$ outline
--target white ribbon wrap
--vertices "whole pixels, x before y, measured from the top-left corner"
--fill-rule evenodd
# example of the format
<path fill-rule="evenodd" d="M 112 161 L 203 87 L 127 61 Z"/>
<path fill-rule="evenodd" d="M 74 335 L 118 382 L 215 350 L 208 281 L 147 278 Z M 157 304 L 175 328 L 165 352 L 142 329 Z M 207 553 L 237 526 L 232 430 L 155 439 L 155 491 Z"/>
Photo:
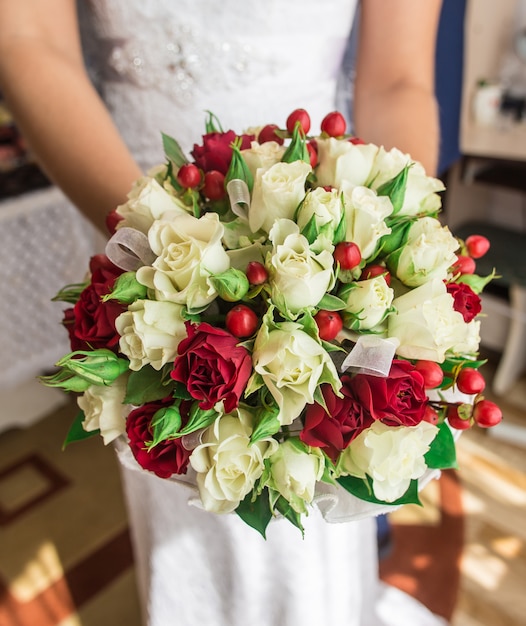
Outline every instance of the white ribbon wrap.
<path fill-rule="evenodd" d="M 234 214 L 244 221 L 248 222 L 248 212 L 250 204 L 250 193 L 247 184 L 242 179 L 233 179 L 227 183 L 226 188 L 229 197 L 232 210 Z"/>
<path fill-rule="evenodd" d="M 127 227 L 122 227 L 116 231 L 106 244 L 105 252 L 110 261 L 118 267 L 126 271 L 134 271 L 145 265 L 151 265 L 156 258 L 149 245 L 147 236 L 143 233 L 135 229 Z"/>
<path fill-rule="evenodd" d="M 341 372 L 351 368 L 355 373 L 367 374 L 380 377 L 387 377 L 389 373 L 396 349 L 400 343 L 395 339 L 386 339 L 373 335 L 361 335 L 357 338 L 355 346 L 351 350 L 341 365 Z"/>

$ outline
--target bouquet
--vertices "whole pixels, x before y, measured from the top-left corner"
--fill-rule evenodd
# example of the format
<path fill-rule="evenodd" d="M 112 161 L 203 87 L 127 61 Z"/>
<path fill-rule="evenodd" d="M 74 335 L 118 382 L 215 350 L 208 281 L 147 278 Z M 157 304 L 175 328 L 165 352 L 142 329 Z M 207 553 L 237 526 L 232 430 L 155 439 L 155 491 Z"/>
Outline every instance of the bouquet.
<path fill-rule="evenodd" d="M 162 135 L 166 161 L 135 183 L 126 202 L 107 217 L 110 236 L 105 253 L 92 258 L 86 283 L 66 286 L 55 298 L 70 304 L 62 321 L 70 336 L 71 350 L 41 382 L 78 394 L 79 411 L 65 444 L 99 433 L 105 444 L 124 438 L 139 466 L 166 480 L 189 473 L 194 475 L 203 508 L 217 514 L 234 512 L 263 535 L 273 516 L 281 515 L 303 531 L 303 520 L 323 484 L 349 493 L 364 502 L 395 505 L 419 501 L 419 481 L 431 469 L 455 468 L 455 433 L 476 424 L 487 428 L 501 421 L 500 409 L 482 395 L 485 385 L 479 357 L 480 293 L 493 276 L 477 276 L 475 259 L 485 254 L 490 242 L 477 234 L 460 241 L 438 220 L 443 185 L 399 149 L 388 150 L 347 134 L 343 115 L 333 111 L 324 118 L 319 135 L 311 135 L 309 114 L 301 108 L 290 114 L 284 128 L 271 124 L 239 133 L 224 130 L 211 112 L 200 144 L 195 144 L 189 160 L 173 137 Z M 461 400 L 451 398 L 451 391 L 461 391 Z"/>

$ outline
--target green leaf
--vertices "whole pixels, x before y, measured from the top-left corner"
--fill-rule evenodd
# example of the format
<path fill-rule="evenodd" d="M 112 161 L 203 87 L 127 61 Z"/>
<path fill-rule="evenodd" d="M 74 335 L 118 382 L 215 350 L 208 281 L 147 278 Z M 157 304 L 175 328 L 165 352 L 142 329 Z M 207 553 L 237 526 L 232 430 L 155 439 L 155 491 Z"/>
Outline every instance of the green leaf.
<path fill-rule="evenodd" d="M 300 232 L 305 237 L 309 243 L 309 244 L 313 244 L 318 236 L 319 233 L 316 221 L 316 217 L 314 214 Z"/>
<path fill-rule="evenodd" d="M 215 114 L 208 110 L 207 109 L 208 117 L 205 126 L 205 130 L 206 134 L 218 132 L 224 133 L 223 129 L 219 119 Z"/>
<path fill-rule="evenodd" d="M 178 169 L 189 161 L 185 156 L 178 142 L 174 138 L 163 133 L 161 133 L 162 137 L 163 148 L 166 156 L 168 160 L 172 162 Z"/>
<path fill-rule="evenodd" d="M 330 311 L 337 311 L 344 310 L 346 306 L 345 301 L 338 297 L 331 294 L 326 293 L 317 305 L 317 309 L 322 309 Z"/>
<path fill-rule="evenodd" d="M 100 430 L 86 431 L 82 425 L 85 418 L 84 412 L 80 411 L 76 416 L 67 434 L 62 446 L 62 451 L 70 444 L 74 442 L 84 440 L 100 434 Z"/>
<path fill-rule="evenodd" d="M 149 365 L 145 365 L 141 370 L 131 372 L 128 380 L 126 393 L 124 401 L 125 404 L 141 405 L 150 402 L 163 399 L 171 395 L 175 387 L 175 381 L 165 377 L 163 370 L 158 371 Z"/>
<path fill-rule="evenodd" d="M 277 406 L 273 406 L 268 409 L 263 409 L 258 412 L 252 433 L 250 437 L 250 442 L 253 443 L 266 438 L 271 437 L 279 431 L 281 424 L 277 417 L 279 410 Z"/>
<path fill-rule="evenodd" d="M 342 215 L 338 225 L 334 233 L 333 240 L 334 245 L 335 245 L 346 240 L 346 231 L 347 227 L 345 209 L 345 205 L 343 193 L 340 196 L 342 212 Z"/>
<path fill-rule="evenodd" d="M 290 143 L 282 157 L 282 162 L 287 163 L 292 163 L 296 161 L 303 161 L 310 165 L 310 158 L 306 143 L 305 137 L 300 123 L 298 122 L 295 126 L 292 134 L 292 138 Z"/>
<path fill-rule="evenodd" d="M 174 436 L 180 437 L 194 432 L 199 429 L 206 428 L 212 424 L 216 420 L 219 415 L 214 409 L 204 410 L 200 408 L 196 401 L 191 408 L 188 423 Z"/>
<path fill-rule="evenodd" d="M 225 180 L 225 184 L 233 180 L 241 180 L 245 182 L 250 192 L 252 192 L 254 181 L 253 176 L 238 146 L 235 142 L 232 146 L 232 158 Z"/>
<path fill-rule="evenodd" d="M 392 502 L 387 503 L 376 498 L 373 491 L 373 480 L 368 476 L 364 479 L 351 476 L 341 476 L 336 480 L 340 485 L 350 493 L 363 500 L 368 502 L 380 504 L 387 504 L 395 506 L 405 504 L 421 504 L 418 493 L 418 481 L 412 480 L 408 489 L 400 498 Z"/>
<path fill-rule="evenodd" d="M 68 303 L 72 304 L 76 304 L 79 299 L 81 294 L 84 290 L 89 284 L 89 282 L 82 283 L 70 284 L 62 288 L 52 299 L 52 301 L 59 301 Z"/>
<path fill-rule="evenodd" d="M 254 499 L 252 493 L 248 494 L 235 510 L 239 517 L 247 524 L 256 530 L 266 539 L 266 529 L 273 516 L 269 501 L 269 494 L 267 489 L 265 489 Z"/>
<path fill-rule="evenodd" d="M 495 270 L 493 270 L 492 273 L 484 277 L 474 274 L 463 274 L 459 276 L 456 280 L 456 282 L 466 284 L 477 294 L 481 293 L 488 283 L 497 278 L 500 278 L 496 274 Z"/>
<path fill-rule="evenodd" d="M 283 517 L 289 521 L 301 531 L 302 537 L 304 537 L 304 528 L 301 522 L 301 514 L 294 510 L 290 504 L 283 496 L 279 496 L 275 504 L 275 509 L 284 516 Z"/>
<path fill-rule="evenodd" d="M 379 196 L 388 196 L 394 208 L 393 215 L 397 214 L 399 212 L 403 205 L 407 183 L 408 173 L 411 165 L 406 165 L 396 176 L 379 187 L 376 191 Z"/>
<path fill-rule="evenodd" d="M 439 431 L 432 443 L 429 450 L 424 457 L 428 467 L 434 469 L 443 469 L 458 468 L 457 464 L 455 443 L 450 429 L 445 421 L 438 426 Z"/>

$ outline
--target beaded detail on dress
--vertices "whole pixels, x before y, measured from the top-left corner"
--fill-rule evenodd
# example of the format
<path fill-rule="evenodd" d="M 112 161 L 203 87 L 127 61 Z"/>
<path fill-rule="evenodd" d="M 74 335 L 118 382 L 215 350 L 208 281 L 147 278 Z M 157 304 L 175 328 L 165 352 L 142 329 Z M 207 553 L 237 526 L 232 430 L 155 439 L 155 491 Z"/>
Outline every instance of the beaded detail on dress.
<path fill-rule="evenodd" d="M 222 0 L 220 5 L 213 0 L 148 0 L 130 3 L 126 0 L 85 0 L 80 22 L 84 29 L 91 27 L 87 56 L 89 67 L 118 126 L 133 153 L 145 169 L 163 160 L 160 131 L 176 137 L 187 152 L 203 131 L 207 109 L 216 114 L 225 129 L 244 130 L 249 124 L 285 123 L 287 114 L 296 107 L 307 108 L 318 126 L 322 116 L 334 108 L 336 87 L 342 59 L 352 23 L 356 0 L 265 0 Z"/>

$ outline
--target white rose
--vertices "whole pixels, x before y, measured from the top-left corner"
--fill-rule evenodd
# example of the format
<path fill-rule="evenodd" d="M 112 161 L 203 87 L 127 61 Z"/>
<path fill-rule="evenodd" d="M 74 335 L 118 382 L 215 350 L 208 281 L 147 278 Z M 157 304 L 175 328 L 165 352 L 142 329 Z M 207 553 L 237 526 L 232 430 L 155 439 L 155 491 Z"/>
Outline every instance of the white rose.
<path fill-rule="evenodd" d="M 256 337 L 253 352 L 253 365 L 255 372 L 259 374 L 275 400 L 279 408 L 278 420 L 284 425 L 289 425 L 299 416 L 306 404 L 314 402 L 314 393 L 318 385 L 324 382 L 330 383 L 337 391 L 342 386 L 333 362 L 323 346 L 304 331 L 299 323 L 291 322 L 282 322 L 277 328 L 270 330 L 264 322 L 260 328 Z"/>
<path fill-rule="evenodd" d="M 162 219 L 168 219 L 177 215 L 186 215 L 188 211 L 187 207 L 177 198 L 169 193 L 153 178 L 146 176 L 137 180 L 128 196 L 128 201 L 124 204 L 117 207 L 117 212 L 124 218 L 117 224 L 117 228 L 128 227 L 133 228 L 147 234 L 149 229 L 155 220 Z"/>
<path fill-rule="evenodd" d="M 255 177 L 258 169 L 265 171 L 277 163 L 280 163 L 286 148 L 276 142 L 272 141 L 265 142 L 261 144 L 253 140 L 250 149 L 241 150 L 241 153 L 251 173 Z"/>
<path fill-rule="evenodd" d="M 175 359 L 179 342 L 186 337 L 185 322 L 181 315 L 184 306 L 167 301 L 138 300 L 128 306 L 128 310 L 119 315 L 115 322 L 116 328 L 120 336 L 119 345 L 121 352 L 129 358 L 131 370 L 137 371 L 147 364 L 151 365 L 154 369 L 159 370 L 167 363 Z"/>
<path fill-rule="evenodd" d="M 311 448 L 307 452 L 307 447 L 289 439 L 280 444 L 277 450 L 270 458 L 270 478 L 267 486 L 277 491 L 287 500 L 295 511 L 299 513 L 306 513 L 306 503 L 311 503 L 315 493 L 316 484 L 323 476 L 325 464 L 323 454 L 319 448 Z"/>
<path fill-rule="evenodd" d="M 201 444 L 194 449 L 190 458 L 191 465 L 197 473 L 197 482 L 204 509 L 217 513 L 227 513 L 233 511 L 253 488 L 256 481 L 262 475 L 265 461 L 278 447 L 277 441 L 271 437 L 259 440 L 250 444 L 250 438 L 253 428 L 253 418 L 248 410 L 240 407 L 233 413 L 219 417 L 201 436 Z"/>
<path fill-rule="evenodd" d="M 322 228 L 331 240 L 342 218 L 343 210 L 339 192 L 335 189 L 328 191 L 321 187 L 319 187 L 307 193 L 303 202 L 299 208 L 296 217 L 296 222 L 301 232 L 313 219 L 318 234 Z"/>
<path fill-rule="evenodd" d="M 273 244 L 273 250 L 268 255 L 266 264 L 269 269 L 269 281 L 271 289 L 271 298 L 280 311 L 296 315 L 304 309 L 316 306 L 325 294 L 332 286 L 334 281 L 332 247 L 329 241 L 329 248 L 316 252 L 310 247 L 307 239 L 299 233 L 299 228 L 295 223 L 289 220 L 278 220 L 270 232 L 270 239 Z"/>
<path fill-rule="evenodd" d="M 391 309 L 394 296 L 394 292 L 387 283 L 384 276 L 382 275 L 370 279 L 358 281 L 345 286 L 339 295 L 346 303 L 344 315 L 346 326 L 353 330 L 371 330 L 383 322 L 387 314 Z"/>
<path fill-rule="evenodd" d="M 217 294 L 209 279 L 211 274 L 218 274 L 227 270 L 230 266 L 229 258 L 222 245 L 223 227 L 216 213 L 207 213 L 198 219 L 189 215 L 178 216 L 169 221 L 156 221 L 149 230 L 148 237 L 151 249 L 157 257 L 152 266 L 141 267 L 137 272 L 137 280 L 142 284 L 154 290 L 156 299 L 170 301 L 180 304 L 186 304 L 190 310 L 198 310 L 204 308 L 216 298 Z"/>
<path fill-rule="evenodd" d="M 437 219 L 430 217 L 424 217 L 413 223 L 409 229 L 407 239 L 400 251 L 395 252 L 392 256 L 394 263 L 388 258 L 388 265 L 395 275 L 407 286 L 416 287 L 428 281 L 436 278 L 446 280 L 449 268 L 454 264 L 457 258 L 455 252 L 460 247 L 457 239 L 452 235 L 447 226 L 443 226 Z"/>
<path fill-rule="evenodd" d="M 402 295 L 393 300 L 393 306 L 396 310 L 387 317 L 387 331 L 388 337 L 394 337 L 400 342 L 396 352 L 404 358 L 430 360 L 438 362 L 443 362 L 445 358 L 445 353 L 466 338 L 466 324 L 461 313 L 454 310 L 454 298 L 449 294 L 443 281 L 439 279 L 435 279 Z"/>
<path fill-rule="evenodd" d="M 477 355 L 479 348 L 481 339 L 480 334 L 480 326 L 481 324 L 479 320 L 472 320 L 472 321 L 464 325 L 464 329 L 465 333 L 463 337 L 459 337 L 456 342 L 451 348 L 452 353 L 460 355 Z"/>
<path fill-rule="evenodd" d="M 265 171 L 261 169 L 257 171 L 255 178 L 251 204 L 249 210 L 249 221 L 250 227 L 254 233 L 261 228 L 268 233 L 276 220 L 282 218 L 292 219 L 298 206 L 305 194 L 305 181 L 311 169 L 310 165 L 302 161 L 296 161 L 291 163 L 277 163 Z"/>
<path fill-rule="evenodd" d="M 418 162 L 414 162 L 409 155 L 395 148 L 387 151 L 381 146 L 376 157 L 372 175 L 372 188 L 376 189 L 396 176 L 408 163 L 412 163 L 408 173 L 407 184 L 403 204 L 398 214 L 403 215 L 433 214 L 441 208 L 441 200 L 438 192 L 443 191 L 445 187 L 440 180 L 427 175 L 423 166 Z"/>
<path fill-rule="evenodd" d="M 316 178 L 319 186 L 329 186 L 340 188 L 343 182 L 347 181 L 353 185 L 365 185 L 370 178 L 378 147 L 373 144 L 354 145 L 350 141 L 333 138 L 322 138 L 317 140 L 318 164 L 316 168 Z"/>
<path fill-rule="evenodd" d="M 354 186 L 344 183 L 341 189 L 344 195 L 346 226 L 346 240 L 354 242 L 359 247 L 363 259 L 369 259 L 376 251 L 379 239 L 391 232 L 384 221 L 393 211 L 392 203 L 387 196 L 378 196 L 374 191 L 362 186 Z"/>
<path fill-rule="evenodd" d="M 373 490 L 376 498 L 386 502 L 393 502 L 402 496 L 408 489 L 411 481 L 422 477 L 427 469 L 424 457 L 438 432 L 438 428 L 427 422 L 422 422 L 416 426 L 408 427 L 404 426 L 392 427 L 376 421 L 353 440 L 342 454 L 341 459 L 344 473 L 363 478 L 367 475 L 373 480 Z"/>
<path fill-rule="evenodd" d="M 82 424 L 84 429 L 88 432 L 100 430 L 105 446 L 125 432 L 126 418 L 129 408 L 123 402 L 125 397 L 128 374 L 119 377 L 110 385 L 91 385 L 77 400 L 78 407 L 84 412 L 85 419 Z"/>

